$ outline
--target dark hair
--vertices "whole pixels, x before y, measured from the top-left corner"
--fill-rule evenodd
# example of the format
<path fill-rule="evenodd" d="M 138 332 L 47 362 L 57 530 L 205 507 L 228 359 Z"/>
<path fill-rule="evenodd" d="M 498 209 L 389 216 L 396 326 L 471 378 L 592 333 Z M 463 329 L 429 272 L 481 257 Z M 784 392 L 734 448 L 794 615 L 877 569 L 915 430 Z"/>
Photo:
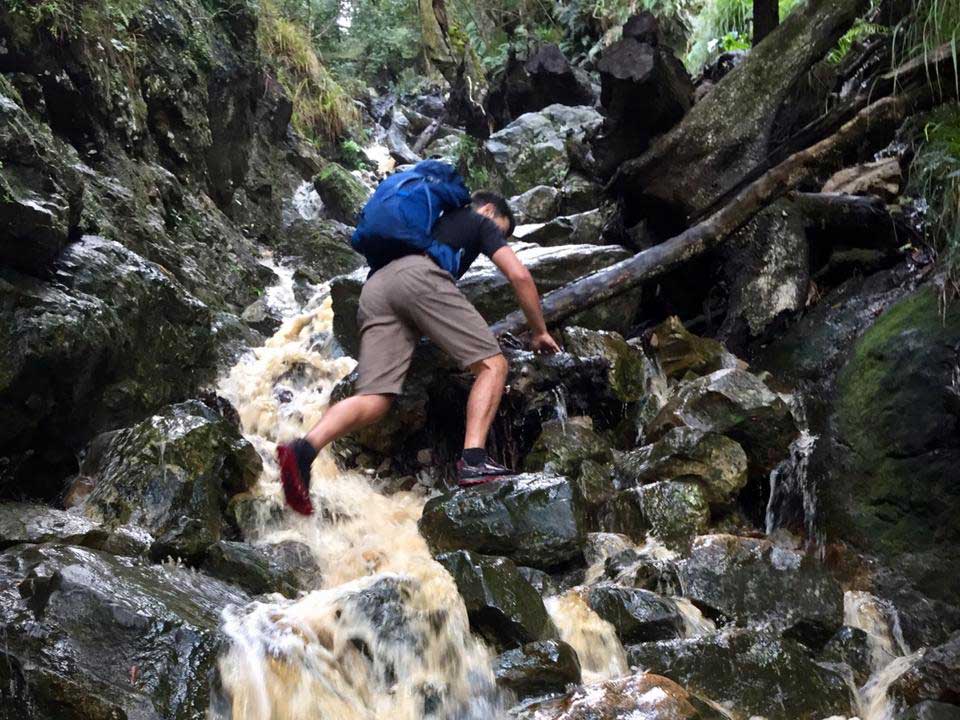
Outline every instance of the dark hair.
<path fill-rule="evenodd" d="M 487 191 L 478 191 L 472 194 L 471 200 L 473 208 L 479 208 L 485 205 L 490 204 L 494 206 L 497 215 L 507 220 L 509 224 L 509 228 L 505 235 L 509 238 L 512 235 L 516 225 L 515 217 L 507 201 L 503 196 L 493 192 Z"/>

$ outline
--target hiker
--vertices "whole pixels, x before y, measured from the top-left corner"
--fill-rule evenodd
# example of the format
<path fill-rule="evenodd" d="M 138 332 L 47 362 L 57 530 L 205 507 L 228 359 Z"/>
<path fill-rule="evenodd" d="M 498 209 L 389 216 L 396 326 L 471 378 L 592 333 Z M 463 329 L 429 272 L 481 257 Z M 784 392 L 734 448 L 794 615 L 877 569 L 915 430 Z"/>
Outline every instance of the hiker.
<path fill-rule="evenodd" d="M 516 473 L 488 458 L 485 448 L 488 432 L 500 402 L 509 366 L 485 320 L 454 284 L 481 252 L 488 257 L 510 281 L 531 330 L 531 348 L 537 352 L 555 353 L 560 349 L 545 327 L 538 292 L 530 273 L 506 242 L 516 226 L 512 211 L 502 196 L 487 191 L 470 195 L 452 167 L 435 161 L 424 161 L 411 170 L 384 180 L 363 211 L 351 244 L 366 256 L 371 269 L 361 293 L 358 312 L 360 346 L 354 395 L 331 406 L 305 437 L 277 448 L 283 490 L 288 504 L 300 514 L 312 514 L 309 490 L 311 464 L 319 451 L 330 442 L 378 421 L 387 413 L 395 396 L 400 393 L 418 340 L 425 335 L 476 376 L 467 402 L 464 450 L 456 465 L 459 486 L 467 487 Z M 419 172 L 429 180 L 405 175 Z"/>

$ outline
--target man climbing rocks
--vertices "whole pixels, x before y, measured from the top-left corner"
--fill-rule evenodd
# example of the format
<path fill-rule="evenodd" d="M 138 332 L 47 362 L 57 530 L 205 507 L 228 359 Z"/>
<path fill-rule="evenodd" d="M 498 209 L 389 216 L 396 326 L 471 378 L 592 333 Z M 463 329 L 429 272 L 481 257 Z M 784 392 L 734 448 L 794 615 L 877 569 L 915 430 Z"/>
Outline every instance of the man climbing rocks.
<path fill-rule="evenodd" d="M 422 252 L 402 243 L 391 243 L 386 251 L 380 246 L 376 255 L 366 252 L 371 269 L 359 301 L 360 346 L 355 394 L 329 408 L 317 425 L 303 438 L 277 448 L 282 484 L 288 504 L 299 513 L 310 514 L 313 508 L 309 497 L 310 467 L 318 452 L 330 442 L 378 421 L 387 413 L 395 396 L 400 394 L 417 342 L 423 334 L 475 374 L 475 380 L 467 401 L 464 449 L 456 467 L 460 486 L 476 485 L 515 473 L 490 459 L 485 450 L 487 435 L 504 390 L 508 367 L 498 343 L 478 311 L 457 288 L 454 277 L 460 277 L 481 252 L 491 259 L 512 285 L 532 332 L 531 343 L 533 351 L 553 353 L 560 349 L 546 328 L 537 289 L 531 275 L 507 243 L 516 223 L 505 199 L 495 193 L 477 192 L 469 200 L 469 204 L 444 212 L 432 227 L 432 238 L 459 256 L 453 273 L 441 268 L 433 247 Z"/>

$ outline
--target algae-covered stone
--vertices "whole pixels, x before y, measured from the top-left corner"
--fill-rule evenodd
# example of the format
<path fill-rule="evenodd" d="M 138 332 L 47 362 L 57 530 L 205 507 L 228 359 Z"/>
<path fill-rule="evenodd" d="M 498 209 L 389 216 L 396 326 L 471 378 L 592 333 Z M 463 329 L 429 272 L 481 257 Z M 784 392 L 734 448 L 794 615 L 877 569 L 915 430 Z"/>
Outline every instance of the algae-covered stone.
<path fill-rule="evenodd" d="M 678 565 L 678 573 L 685 595 L 709 615 L 728 618 L 742 624 L 765 623 L 772 627 L 790 631 L 795 636 L 815 646 L 824 644 L 841 625 L 843 618 L 843 593 L 839 585 L 816 559 L 794 550 L 776 546 L 766 540 L 725 535 L 710 535 L 697 538 L 687 559 Z"/>
<path fill-rule="evenodd" d="M 651 433 L 656 439 L 672 428 L 685 426 L 700 431 L 727 435 L 739 443 L 748 455 L 751 476 L 764 477 L 786 455 L 790 444 L 800 431 L 784 398 L 773 392 L 756 376 L 740 369 L 724 369 L 679 385 L 668 402 L 651 424 Z"/>
<path fill-rule="evenodd" d="M 672 639 L 682 637 L 684 626 L 682 617 L 673 602 L 648 590 L 621 586 L 610 583 L 603 583 L 591 587 L 586 592 L 587 603 L 599 616 L 613 625 L 619 637 L 625 643 Z"/>
<path fill-rule="evenodd" d="M 585 533 L 581 508 L 569 482 L 564 477 L 551 477 L 540 474 L 526 474 L 473 489 L 453 491 L 433 498 L 425 505 L 419 525 L 420 531 L 434 552 L 463 549 L 485 554 L 506 556 L 520 564 L 542 569 L 553 569 L 581 558 Z"/>
<path fill-rule="evenodd" d="M 514 648 L 529 642 L 555 638 L 556 633 L 539 594 L 519 573 L 516 565 L 509 558 L 485 556 L 462 550 L 438 555 L 436 559 L 452 575 L 463 598 L 473 630 L 483 636 L 489 642 L 499 647 Z"/>
<path fill-rule="evenodd" d="M 705 491 L 699 483 L 665 480 L 642 486 L 636 489 L 639 499 L 640 508 L 652 535 L 660 539 L 671 546 L 683 547 L 697 535 L 706 531 L 710 517 L 710 513 Z"/>
<path fill-rule="evenodd" d="M 559 475 L 571 475 L 579 473 L 582 464 L 589 460 L 602 463 L 612 460 L 612 452 L 607 442 L 593 431 L 589 423 L 580 418 L 576 418 L 569 420 L 554 420 L 544 423 L 542 432 L 525 461 L 526 470 L 533 471 L 547 469 Z"/>
<path fill-rule="evenodd" d="M 320 570 L 306 545 L 294 542 L 287 542 L 274 545 L 251 545 L 246 543 L 221 540 L 208 548 L 201 569 L 207 574 L 238 586 L 253 594 L 276 592 L 292 598 L 301 590 L 316 589 L 320 584 Z"/>
<path fill-rule="evenodd" d="M 712 504 L 728 504 L 747 483 L 747 457 L 739 444 L 723 435 L 695 430 L 684 426 L 670 429 L 658 442 L 620 455 L 616 459 L 616 467 L 622 483 L 642 484 L 658 480 L 695 481 L 699 483 L 704 491 L 708 502 Z"/>
<path fill-rule="evenodd" d="M 636 402 L 651 392 L 660 374 L 656 363 L 644 353 L 643 349 L 626 342 L 619 333 L 609 331 L 593 330 L 573 326 L 564 328 L 562 335 L 565 350 L 580 357 L 601 357 L 609 363 L 609 385 L 618 398 L 624 402 Z"/>
<path fill-rule="evenodd" d="M 364 265 L 364 258 L 350 247 L 351 228 L 335 220 L 315 220 L 311 222 L 299 221 L 291 226 L 280 240 L 277 249 L 284 259 L 292 264 L 314 284 L 319 284 L 339 275 L 350 273 Z"/>
<path fill-rule="evenodd" d="M 639 493 L 637 488 L 630 488 L 615 494 L 600 510 L 598 514 L 599 527 L 602 531 L 625 534 L 635 541 L 643 542 L 650 527 L 641 506 Z"/>
<path fill-rule="evenodd" d="M 162 556 L 167 554 L 197 560 L 211 544 L 220 539 L 222 522 L 221 509 L 229 495 L 248 489 L 259 477 L 262 462 L 256 451 L 234 425 L 198 401 L 188 401 L 168 408 L 137 425 L 117 433 L 110 441 L 93 473 L 97 484 L 82 505 L 86 517 L 111 525 L 138 523 L 156 537 L 154 552 Z"/>
<path fill-rule="evenodd" d="M 323 202 L 329 216 L 335 220 L 351 225 L 355 225 L 360 211 L 368 198 L 370 194 L 366 187 L 344 167 L 334 162 L 327 162 L 313 180 L 315 189 Z"/>
<path fill-rule="evenodd" d="M 671 678 L 691 691 L 710 698 L 742 717 L 759 716 L 775 720 L 817 720 L 836 715 L 846 717 L 851 714 L 851 701 L 845 680 L 839 672 L 825 668 L 815 663 L 801 646 L 768 630 L 734 629 L 718 634 L 689 639 L 642 643 L 627 648 L 630 664 Z"/>
<path fill-rule="evenodd" d="M 665 320 L 651 332 L 650 345 L 667 376 L 672 379 L 681 379 L 690 374 L 700 376 L 726 368 L 736 367 L 736 358 L 724 348 L 720 342 L 709 338 L 703 338 L 690 333 L 677 316 L 671 316 Z"/>
<path fill-rule="evenodd" d="M 71 546 L 19 545 L 0 553 L 0 627 L 5 641 L 0 649 L 0 677 L 3 681 L 3 709 L 9 717 L 38 718 L 202 718 L 210 706 L 218 658 L 227 641 L 220 630 L 224 606 L 247 604 L 249 597 L 236 588 L 185 568 L 147 564 L 93 550 Z"/>
<path fill-rule="evenodd" d="M 532 696 L 565 691 L 568 685 L 580 683 L 582 670 L 574 648 L 558 639 L 529 643 L 501 654 L 494 660 L 494 670 L 498 686 L 510 690 L 521 699 Z"/>

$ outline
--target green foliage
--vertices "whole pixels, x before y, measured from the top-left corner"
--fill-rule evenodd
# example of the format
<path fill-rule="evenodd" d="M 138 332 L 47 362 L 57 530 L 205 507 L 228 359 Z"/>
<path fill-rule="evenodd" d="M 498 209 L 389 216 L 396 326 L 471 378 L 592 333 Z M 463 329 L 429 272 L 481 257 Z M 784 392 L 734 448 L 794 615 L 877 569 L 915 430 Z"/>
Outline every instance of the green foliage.
<path fill-rule="evenodd" d="M 262 0 L 258 36 L 260 47 L 272 67 L 277 79 L 293 100 L 292 124 L 296 130 L 306 137 L 315 141 L 335 141 L 359 125 L 359 113 L 351 97 L 322 64 L 315 51 L 313 38 L 305 27 L 283 15 L 272 0 Z"/>
<path fill-rule="evenodd" d="M 91 2 L 82 0 L 7 0 L 7 8 L 11 13 L 24 19 L 32 29 L 45 29 L 57 38 L 76 38 L 82 35 L 109 36 L 126 34 L 130 20 L 143 6 L 145 0 L 95 0 Z"/>
<path fill-rule="evenodd" d="M 351 170 L 361 169 L 370 166 L 362 147 L 359 143 L 352 139 L 348 139 L 341 142 L 339 148 L 339 158 L 342 165 Z"/>
<path fill-rule="evenodd" d="M 745 49 L 750 47 L 753 32 L 752 21 L 752 0 L 706 0 L 701 10 L 693 19 L 693 31 L 689 41 L 689 49 L 685 58 L 685 63 L 690 73 L 696 73 L 723 52 L 733 49 Z M 779 5 L 780 19 L 785 18 L 792 10 L 799 0 L 780 0 Z"/>
<path fill-rule="evenodd" d="M 482 160 L 481 147 L 477 140 L 470 136 L 463 135 L 456 146 L 455 153 L 455 164 L 458 171 L 464 179 L 468 187 L 473 191 L 486 188 L 490 182 L 489 173 Z"/>
<path fill-rule="evenodd" d="M 855 43 L 871 37 L 890 34 L 890 29 L 884 26 L 872 23 L 863 18 L 858 18 L 850 29 L 845 33 L 836 46 L 827 56 L 828 61 L 835 65 L 839 65 L 847 55 Z"/>
<path fill-rule="evenodd" d="M 912 163 L 910 175 L 910 190 L 918 194 L 926 200 L 928 207 L 926 227 L 928 240 L 938 252 L 944 266 L 953 278 L 960 276 L 960 104 L 951 104 L 943 107 L 932 113 L 924 129 L 922 142 Z"/>
<path fill-rule="evenodd" d="M 898 24 L 893 33 L 894 40 L 893 67 L 897 67 L 911 59 L 922 57 L 926 60 L 935 51 L 947 43 L 951 46 L 953 58 L 953 72 L 951 77 L 930 77 L 932 84 L 952 84 L 955 88 L 960 89 L 960 57 L 958 57 L 958 40 L 960 40 L 960 3 L 956 0 L 915 0 L 914 8 L 911 14 Z"/>

